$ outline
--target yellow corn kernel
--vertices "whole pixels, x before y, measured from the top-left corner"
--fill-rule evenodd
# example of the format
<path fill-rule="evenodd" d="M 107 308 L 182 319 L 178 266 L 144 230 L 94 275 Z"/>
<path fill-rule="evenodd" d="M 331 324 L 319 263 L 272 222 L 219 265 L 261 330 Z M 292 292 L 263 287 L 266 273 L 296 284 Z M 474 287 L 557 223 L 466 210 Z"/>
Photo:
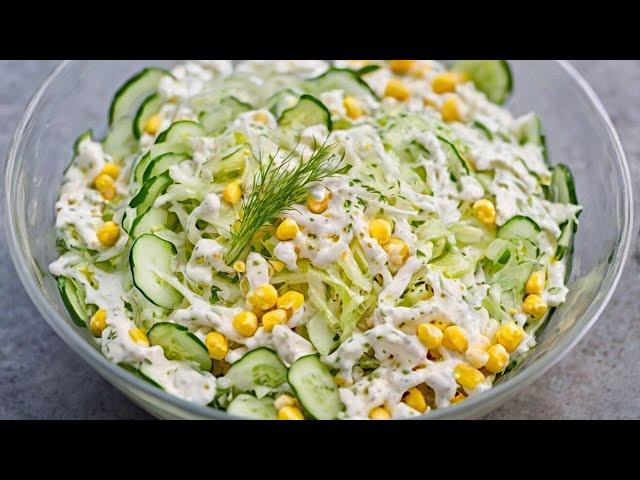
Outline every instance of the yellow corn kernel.
<path fill-rule="evenodd" d="M 268 122 L 269 117 L 268 116 L 265 112 L 260 111 L 256 113 L 255 113 L 253 117 L 255 121 L 263 124 L 267 124 Z"/>
<path fill-rule="evenodd" d="M 442 345 L 451 350 L 460 352 L 461 353 L 466 351 L 468 346 L 468 340 L 466 332 L 460 327 L 455 325 L 453 326 L 448 326 L 444 331 Z"/>
<path fill-rule="evenodd" d="M 300 230 L 295 220 L 287 218 L 281 222 L 276 231 L 276 236 L 279 240 L 284 241 L 291 240 L 295 238 Z"/>
<path fill-rule="evenodd" d="M 99 173 L 94 180 L 94 185 L 97 190 L 104 195 L 106 191 L 106 193 L 110 193 L 111 191 L 115 192 L 115 188 L 114 179 L 109 175 L 105 173 Z"/>
<path fill-rule="evenodd" d="M 533 294 L 540 295 L 543 293 L 545 282 L 545 275 L 544 270 L 539 270 L 532 273 L 528 279 L 525 286 L 525 290 L 527 294 Z"/>
<path fill-rule="evenodd" d="M 285 406 L 278 411 L 278 420 L 304 420 L 304 417 L 300 409 L 294 406 Z"/>
<path fill-rule="evenodd" d="M 95 337 L 101 337 L 103 330 L 107 327 L 106 318 L 106 311 L 102 309 L 98 309 L 95 314 L 91 317 L 89 325 L 91 331 Z"/>
<path fill-rule="evenodd" d="M 296 291 L 288 291 L 278 298 L 277 302 L 277 306 L 279 309 L 292 310 L 296 310 L 303 306 L 305 301 L 304 296 L 300 293 Z"/>
<path fill-rule="evenodd" d="M 151 346 L 149 340 L 146 334 L 142 329 L 138 328 L 131 328 L 128 333 L 131 339 L 136 343 L 143 346 L 147 347 Z"/>
<path fill-rule="evenodd" d="M 316 199 L 313 195 L 309 194 L 307 198 L 307 205 L 310 211 L 317 214 L 320 214 L 327 210 L 330 198 L 329 195 L 325 195 L 325 197 L 321 200 Z"/>
<path fill-rule="evenodd" d="M 474 367 L 478 369 L 484 367 L 487 363 L 489 358 L 489 354 L 486 350 L 479 348 L 471 347 L 466 350 L 465 355 L 466 360 Z"/>
<path fill-rule="evenodd" d="M 228 343 L 226 337 L 222 334 L 218 332 L 210 332 L 205 338 L 205 344 L 207 347 L 209 354 L 211 358 L 216 360 L 220 360 L 224 359 L 228 351 Z"/>
<path fill-rule="evenodd" d="M 544 315 L 547 310 L 547 305 L 545 301 L 538 295 L 534 294 L 529 294 L 525 299 L 523 306 L 523 311 L 537 319 Z"/>
<path fill-rule="evenodd" d="M 434 349 L 439 348 L 442 344 L 443 336 L 443 331 L 435 325 L 430 323 L 424 323 L 419 325 L 417 329 L 417 333 L 418 337 L 425 346 L 429 349 Z"/>
<path fill-rule="evenodd" d="M 118 240 L 120 236 L 120 230 L 118 226 L 113 221 L 108 221 L 98 228 L 96 232 L 96 235 L 101 244 L 108 247 L 115 245 Z"/>
<path fill-rule="evenodd" d="M 278 260 L 268 260 L 269 263 L 273 268 L 275 272 L 280 272 L 285 268 L 285 264 L 282 262 Z"/>
<path fill-rule="evenodd" d="M 484 199 L 480 199 L 473 204 L 473 210 L 479 221 L 488 226 L 491 226 L 495 224 L 496 215 L 496 211 L 495 206 L 490 200 Z"/>
<path fill-rule="evenodd" d="M 405 260 L 409 253 L 409 249 L 406 243 L 400 239 L 396 238 L 392 238 L 389 242 L 383 245 L 383 249 L 387 252 L 390 258 L 392 264 L 397 265 L 401 265 Z"/>
<path fill-rule="evenodd" d="M 384 95 L 387 97 L 392 97 L 399 101 L 405 101 L 410 97 L 410 93 L 407 87 L 400 81 L 396 79 L 390 79 L 386 86 Z"/>
<path fill-rule="evenodd" d="M 499 327 L 495 334 L 496 342 L 500 344 L 510 353 L 516 349 L 524 338 L 525 334 L 523 328 L 514 322 L 511 321 Z"/>
<path fill-rule="evenodd" d="M 382 406 L 378 407 L 376 407 L 372 409 L 369 413 L 369 418 L 373 420 L 388 420 L 392 419 L 390 414 L 386 408 Z"/>
<path fill-rule="evenodd" d="M 433 322 L 433 326 L 434 325 L 442 331 L 444 332 L 444 331 L 449 325 L 448 323 L 440 321 L 437 321 Z"/>
<path fill-rule="evenodd" d="M 369 227 L 369 232 L 372 237 L 381 245 L 388 243 L 391 239 L 392 229 L 391 224 L 387 221 L 383 219 L 375 219 L 370 222 Z"/>
<path fill-rule="evenodd" d="M 443 121 L 448 123 L 450 122 L 459 121 L 461 118 L 459 107 L 458 100 L 455 96 L 450 96 L 444 100 L 441 109 L 441 114 Z"/>
<path fill-rule="evenodd" d="M 241 199 L 242 195 L 242 190 L 240 186 L 240 181 L 234 181 L 229 184 L 224 188 L 223 192 L 223 196 L 224 200 L 231 204 L 236 204 Z"/>
<path fill-rule="evenodd" d="M 419 65 L 409 71 L 410 75 L 416 78 L 421 79 L 425 78 L 427 74 L 431 69 L 431 66 L 427 64 L 422 64 L 424 65 Z"/>
<path fill-rule="evenodd" d="M 470 343 L 470 347 L 476 348 L 479 349 L 484 350 L 486 351 L 491 345 L 491 341 L 488 337 L 484 335 L 480 335 L 479 337 L 474 339 L 472 343 Z"/>
<path fill-rule="evenodd" d="M 233 327 L 242 335 L 246 337 L 250 337 L 254 335 L 257 329 L 258 325 L 258 319 L 255 313 L 248 311 L 242 311 L 236 315 L 232 321 Z"/>
<path fill-rule="evenodd" d="M 355 120 L 362 116 L 363 112 L 362 108 L 358 100 L 353 97 L 348 96 L 344 98 L 343 103 L 347 116 L 353 120 Z"/>
<path fill-rule="evenodd" d="M 290 396 L 286 394 L 280 394 L 274 401 L 274 407 L 278 410 L 280 410 L 285 407 L 290 406 L 296 406 L 297 402 L 295 398 Z"/>
<path fill-rule="evenodd" d="M 261 310 L 269 310 L 276 305 L 278 298 L 277 290 L 270 284 L 266 283 L 257 287 L 247 295 L 247 301 L 253 306 Z"/>
<path fill-rule="evenodd" d="M 422 413 L 426 411 L 428 407 L 424 396 L 421 391 L 416 388 L 411 388 L 403 398 L 403 402 L 412 408 Z"/>
<path fill-rule="evenodd" d="M 466 399 L 466 395 L 465 394 L 461 392 L 457 392 L 451 400 L 450 399 L 451 403 L 456 404 L 461 402 Z"/>
<path fill-rule="evenodd" d="M 434 92 L 440 94 L 454 92 L 457 84 L 459 80 L 459 76 L 453 72 L 444 72 L 439 74 L 433 79 L 432 84 L 432 88 Z"/>
<path fill-rule="evenodd" d="M 101 173 L 109 176 L 114 180 L 118 178 L 120 172 L 120 168 L 117 164 L 109 162 L 104 165 Z"/>
<path fill-rule="evenodd" d="M 246 272 L 246 265 L 244 261 L 238 260 L 233 263 L 233 268 L 236 272 L 241 273 L 242 273 Z"/>
<path fill-rule="evenodd" d="M 507 365 L 509 361 L 510 356 L 504 346 L 500 344 L 496 344 L 489 348 L 487 352 L 489 356 L 488 360 L 485 366 L 486 370 L 492 373 L 497 373 L 502 371 Z"/>
<path fill-rule="evenodd" d="M 268 312 L 263 315 L 262 320 L 262 324 L 264 328 L 267 332 L 271 332 L 276 325 L 280 324 L 284 324 L 287 322 L 288 316 L 286 311 L 282 309 L 276 309 Z"/>
<path fill-rule="evenodd" d="M 457 383 L 463 387 L 467 389 L 471 390 L 475 389 L 477 385 L 483 381 L 486 377 L 479 370 L 466 363 L 459 363 L 454 369 L 454 375 Z"/>
<path fill-rule="evenodd" d="M 157 132 L 160 125 L 162 121 L 162 117 L 158 114 L 149 118 L 144 127 L 145 132 L 151 135 L 156 135 Z"/>
<path fill-rule="evenodd" d="M 391 60 L 389 64 L 391 71 L 395 73 L 400 75 L 408 73 L 412 68 L 416 62 L 415 60 Z"/>

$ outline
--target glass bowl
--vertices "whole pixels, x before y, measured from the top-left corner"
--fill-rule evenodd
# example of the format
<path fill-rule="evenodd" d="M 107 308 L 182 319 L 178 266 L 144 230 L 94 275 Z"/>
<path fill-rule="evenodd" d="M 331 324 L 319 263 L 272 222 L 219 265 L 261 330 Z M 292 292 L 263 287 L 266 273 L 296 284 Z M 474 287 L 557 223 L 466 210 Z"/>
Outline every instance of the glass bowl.
<path fill-rule="evenodd" d="M 575 244 L 575 253 L 567 302 L 558 309 L 538 339 L 538 345 L 517 368 L 504 377 L 490 390 L 449 408 L 433 411 L 420 419 L 471 418 L 486 414 L 539 377 L 566 354 L 586 333 L 603 311 L 618 281 L 629 248 L 633 206 L 629 170 L 621 144 L 606 112 L 589 86 L 568 63 L 553 61 L 513 61 L 514 93 L 507 106 L 516 115 L 533 110 L 540 114 L 546 131 L 551 160 L 568 164 L 574 172 L 579 200 L 584 207 Z M 6 227 L 11 256 L 24 287 L 44 318 L 63 340 L 106 379 L 142 408 L 159 418 L 202 419 L 231 419 L 225 412 L 183 401 L 156 388 L 107 360 L 90 339 L 88 329 L 78 329 L 70 319 L 61 301 L 54 279 L 48 272 L 48 264 L 55 259 L 54 207 L 65 166 L 69 163 L 73 140 L 90 126 L 98 136 L 105 133 L 108 109 L 114 90 L 135 72 L 148 65 L 172 66 L 173 61 L 68 61 L 60 64 L 45 81 L 31 100 L 13 138 L 5 171 Z"/>

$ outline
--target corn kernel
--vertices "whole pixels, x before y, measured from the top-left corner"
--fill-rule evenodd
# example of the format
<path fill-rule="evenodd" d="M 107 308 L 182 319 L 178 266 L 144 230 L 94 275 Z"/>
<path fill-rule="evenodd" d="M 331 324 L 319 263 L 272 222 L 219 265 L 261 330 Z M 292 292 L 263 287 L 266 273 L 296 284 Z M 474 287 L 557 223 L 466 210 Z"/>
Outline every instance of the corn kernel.
<path fill-rule="evenodd" d="M 540 295 L 543 293 L 545 282 L 545 274 L 543 270 L 539 270 L 532 273 L 528 279 L 525 286 L 525 290 L 527 294 L 533 294 Z"/>
<path fill-rule="evenodd" d="M 151 135 L 156 135 L 162 121 L 162 117 L 158 114 L 149 118 L 144 127 L 145 132 Z"/>
<path fill-rule="evenodd" d="M 223 191 L 223 196 L 224 200 L 231 204 L 236 204 L 241 199 L 242 195 L 242 190 L 240 186 L 240 181 L 234 181 L 226 186 Z"/>
<path fill-rule="evenodd" d="M 383 249 L 387 252 L 390 258 L 392 264 L 397 265 L 403 264 L 405 260 L 409 253 L 409 249 L 406 243 L 400 239 L 396 238 L 392 238 L 389 242 L 383 245 Z"/>
<path fill-rule="evenodd" d="M 89 325 L 91 331 L 95 337 L 101 337 L 103 330 L 107 327 L 106 318 L 106 311 L 102 309 L 98 309 L 95 314 L 91 317 Z"/>
<path fill-rule="evenodd" d="M 489 355 L 487 351 L 483 349 L 471 347 L 466 350 L 465 355 L 466 360 L 474 367 L 479 369 L 485 366 L 488 361 Z"/>
<path fill-rule="evenodd" d="M 264 112 L 260 111 L 256 113 L 255 113 L 253 117 L 254 120 L 259 123 L 266 124 L 268 123 L 269 118 L 267 114 Z"/>
<path fill-rule="evenodd" d="M 226 337 L 222 334 L 218 332 L 210 332 L 205 338 L 205 344 L 208 350 L 210 358 L 217 360 L 220 360 L 224 359 L 228 351 L 228 343 Z"/>
<path fill-rule="evenodd" d="M 108 221 L 98 228 L 96 232 L 96 235 L 101 244 L 108 247 L 112 246 L 116 244 L 120 236 L 120 230 L 118 226 L 112 221 Z"/>
<path fill-rule="evenodd" d="M 489 338 L 486 336 L 481 334 L 479 337 L 475 338 L 471 344 L 470 342 L 470 347 L 476 348 L 478 349 L 485 350 L 485 351 L 491 346 L 491 342 Z"/>
<path fill-rule="evenodd" d="M 403 83 L 398 80 L 394 79 L 390 79 L 386 86 L 384 95 L 387 97 L 392 97 L 399 101 L 405 101 L 409 98 L 410 94 L 408 89 Z"/>
<path fill-rule="evenodd" d="M 101 173 L 109 176 L 114 180 L 118 178 L 120 172 L 120 168 L 117 164 L 109 162 L 104 165 Z"/>
<path fill-rule="evenodd" d="M 258 319 L 254 312 L 248 311 L 242 311 L 233 318 L 232 324 L 235 329 L 242 335 L 246 337 L 250 337 L 254 335 L 257 329 L 258 325 Z"/>
<path fill-rule="evenodd" d="M 292 310 L 296 310 L 303 306 L 305 301 L 304 296 L 300 293 L 296 291 L 288 291 L 278 298 L 277 302 L 277 306 L 279 309 Z"/>
<path fill-rule="evenodd" d="M 418 337 L 425 346 L 429 349 L 434 349 L 438 348 L 442 345 L 443 335 L 444 337 L 442 330 L 435 325 L 430 323 L 424 323 L 419 325 L 417 331 Z"/>
<path fill-rule="evenodd" d="M 434 321 L 433 324 L 434 325 L 442 331 L 444 332 L 444 331 L 449 325 L 448 323 L 440 321 Z"/>
<path fill-rule="evenodd" d="M 491 226 L 495 224 L 496 215 L 496 211 L 495 206 L 490 200 L 484 199 L 480 199 L 473 204 L 473 210 L 479 221 L 488 226 Z"/>
<path fill-rule="evenodd" d="M 454 375 L 457 383 L 463 387 L 469 390 L 475 389 L 478 384 L 482 382 L 485 378 L 483 374 L 477 369 L 466 363 L 459 363 L 454 369 Z"/>
<path fill-rule="evenodd" d="M 300 230 L 295 220 L 287 218 L 281 222 L 276 231 L 276 236 L 279 240 L 284 241 L 291 240 L 295 238 Z"/>
<path fill-rule="evenodd" d="M 233 268 L 236 272 L 241 273 L 242 273 L 246 272 L 246 265 L 244 261 L 238 260 L 233 263 Z"/>
<path fill-rule="evenodd" d="M 369 413 L 369 418 L 373 420 L 390 420 L 391 416 L 387 409 L 385 407 L 379 406 L 381 407 L 376 407 L 372 409 Z"/>
<path fill-rule="evenodd" d="M 268 312 L 263 315 L 262 320 L 262 324 L 264 328 L 267 332 L 271 332 L 276 325 L 280 324 L 284 324 L 287 322 L 288 316 L 286 311 L 282 309 L 276 309 Z"/>
<path fill-rule="evenodd" d="M 408 73 L 412 68 L 416 62 L 415 60 L 391 60 L 389 66 L 392 72 L 400 75 Z"/>
<path fill-rule="evenodd" d="M 290 406 L 294 406 L 298 405 L 296 399 L 286 394 L 280 394 L 274 401 L 274 407 L 278 410 L 280 410 L 285 407 Z"/>
<path fill-rule="evenodd" d="M 460 327 L 455 325 L 453 326 L 448 326 L 444 331 L 442 345 L 451 350 L 460 352 L 461 353 L 467 350 L 468 344 L 468 340 L 466 332 Z"/>
<path fill-rule="evenodd" d="M 410 74 L 412 76 L 419 79 L 424 79 L 429 71 L 431 70 L 431 66 L 427 64 L 423 64 L 411 69 Z"/>
<path fill-rule="evenodd" d="M 485 366 L 486 370 L 492 373 L 497 373 L 502 371 L 507 365 L 509 361 L 510 356 L 504 346 L 500 344 L 496 344 L 489 348 L 487 352 L 489 356 L 488 360 Z"/>
<path fill-rule="evenodd" d="M 444 72 L 439 74 L 433 79 L 432 84 L 432 88 L 434 92 L 439 94 L 448 93 L 454 92 L 460 76 L 453 72 Z"/>
<path fill-rule="evenodd" d="M 369 232 L 372 237 L 377 240 L 380 245 L 383 245 L 387 243 L 391 240 L 392 228 L 389 222 L 383 219 L 375 219 L 370 222 L 369 227 Z"/>
<path fill-rule="evenodd" d="M 456 404 L 461 402 L 466 399 L 466 395 L 465 394 L 461 392 L 457 392 L 451 400 L 451 403 Z"/>
<path fill-rule="evenodd" d="M 322 200 L 318 200 L 312 195 L 308 195 L 307 200 L 307 205 L 310 211 L 317 214 L 320 214 L 327 210 L 330 198 L 327 194 Z"/>
<path fill-rule="evenodd" d="M 363 112 L 362 108 L 360 104 L 357 99 L 353 97 L 348 96 L 344 98 L 343 103 L 347 116 L 353 120 L 355 120 L 362 116 Z"/>
<path fill-rule="evenodd" d="M 441 114 L 443 121 L 448 123 L 458 121 L 461 119 L 461 116 L 459 108 L 458 99 L 454 96 L 450 96 L 444 100 L 441 109 Z"/>
<path fill-rule="evenodd" d="M 537 319 L 544 315 L 547 310 L 547 305 L 545 301 L 538 295 L 534 294 L 529 294 L 526 298 L 523 304 L 523 311 Z"/>
<path fill-rule="evenodd" d="M 96 189 L 100 192 L 103 198 L 110 200 L 114 198 L 116 193 L 116 190 L 113 178 L 109 175 L 105 173 L 100 173 L 94 180 L 94 185 Z"/>
<path fill-rule="evenodd" d="M 514 352 L 524 338 L 525 333 L 522 327 L 512 321 L 499 327 L 495 335 L 497 343 L 501 344 L 509 353 Z"/>
<path fill-rule="evenodd" d="M 131 328 L 128 333 L 131 339 L 136 343 L 145 347 L 149 347 L 150 343 L 148 338 L 146 334 L 142 329 L 138 328 Z"/>
<path fill-rule="evenodd" d="M 285 406 L 279 410 L 278 415 L 278 420 L 304 420 L 304 417 L 300 409 L 294 406 Z"/>
<path fill-rule="evenodd" d="M 259 286 L 247 295 L 247 301 L 253 306 L 261 310 L 268 310 L 272 308 L 276 305 L 278 298 L 277 290 L 272 285 L 267 283 Z"/>
<path fill-rule="evenodd" d="M 268 262 L 273 268 L 275 272 L 280 272 L 284 269 L 285 265 L 282 261 L 276 260 L 269 260 Z"/>
<path fill-rule="evenodd" d="M 428 407 L 424 396 L 421 391 L 416 388 L 411 388 L 403 398 L 403 402 L 412 408 L 422 413 L 426 411 Z"/>

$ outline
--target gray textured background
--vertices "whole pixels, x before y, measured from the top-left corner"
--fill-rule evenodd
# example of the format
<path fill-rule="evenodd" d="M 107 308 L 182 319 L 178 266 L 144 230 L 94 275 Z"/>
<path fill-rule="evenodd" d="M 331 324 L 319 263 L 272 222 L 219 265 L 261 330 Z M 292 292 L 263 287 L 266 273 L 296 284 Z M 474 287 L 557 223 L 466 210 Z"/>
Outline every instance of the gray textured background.
<path fill-rule="evenodd" d="M 63 343 L 45 323 L 26 295 L 13 269 L 4 240 L 4 227 L 0 226 L 0 353 L 0 419 L 144 419 L 150 417 L 114 389 Z M 640 313 L 638 309 L 640 261 L 639 247 L 635 244 L 617 290 L 601 319 L 576 348 L 546 374 L 510 402 L 488 416 L 494 419 L 617 419 L 640 418 Z M 573 62 L 601 98 L 621 136 L 630 164 L 637 200 L 640 195 L 640 61 L 579 61 Z M 57 62 L 51 61 L 0 61 L 0 157 L 3 167 L 10 138 L 31 95 Z M 637 227 L 632 238 L 637 240 Z M 0 218 L 5 214 L 2 205 Z M 636 213 L 640 204 L 636 199 Z"/>

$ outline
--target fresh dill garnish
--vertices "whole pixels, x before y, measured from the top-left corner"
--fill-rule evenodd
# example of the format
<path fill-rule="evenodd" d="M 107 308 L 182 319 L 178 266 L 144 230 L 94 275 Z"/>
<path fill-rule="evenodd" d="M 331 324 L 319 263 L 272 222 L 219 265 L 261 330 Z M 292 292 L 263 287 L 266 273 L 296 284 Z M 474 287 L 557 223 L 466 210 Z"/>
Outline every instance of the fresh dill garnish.
<path fill-rule="evenodd" d="M 241 222 L 238 228 L 233 232 L 229 247 L 224 257 L 226 263 L 231 264 L 244 252 L 258 231 L 264 226 L 272 222 L 282 214 L 292 209 L 295 204 L 303 203 L 307 195 L 307 190 L 310 185 L 332 176 L 346 172 L 345 167 L 341 166 L 344 155 L 339 156 L 333 152 L 334 145 L 324 143 L 318 147 L 315 143 L 310 158 L 306 161 L 301 161 L 291 169 L 292 161 L 296 153 L 295 147 L 284 159 L 276 163 L 277 153 L 269 156 L 269 160 L 263 162 L 260 157 L 258 171 L 254 176 L 252 187 L 247 199 L 243 203 L 241 213 Z"/>

